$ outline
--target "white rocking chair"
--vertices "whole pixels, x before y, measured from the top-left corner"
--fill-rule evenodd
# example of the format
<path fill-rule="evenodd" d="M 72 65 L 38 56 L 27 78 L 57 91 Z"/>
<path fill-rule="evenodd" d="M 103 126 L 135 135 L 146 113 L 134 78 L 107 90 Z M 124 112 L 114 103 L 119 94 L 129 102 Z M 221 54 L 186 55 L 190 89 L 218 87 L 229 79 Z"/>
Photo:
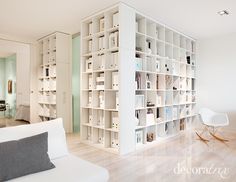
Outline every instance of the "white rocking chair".
<path fill-rule="evenodd" d="M 227 114 L 223 113 L 217 113 L 207 108 L 202 108 L 201 110 L 200 108 L 199 114 L 202 122 L 205 126 L 201 134 L 198 134 L 196 131 L 197 136 L 203 141 L 205 142 L 209 142 L 209 140 L 202 137 L 203 134 L 207 131 L 216 139 L 222 142 L 226 142 L 229 140 L 220 137 L 216 135 L 217 130 L 221 127 L 229 125 L 229 122 Z"/>

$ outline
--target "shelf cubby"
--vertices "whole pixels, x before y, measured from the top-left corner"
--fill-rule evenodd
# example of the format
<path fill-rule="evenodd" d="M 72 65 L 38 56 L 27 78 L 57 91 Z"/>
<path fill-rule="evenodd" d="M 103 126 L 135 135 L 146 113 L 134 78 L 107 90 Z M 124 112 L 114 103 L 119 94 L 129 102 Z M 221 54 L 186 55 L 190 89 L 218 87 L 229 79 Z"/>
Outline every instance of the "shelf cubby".
<path fill-rule="evenodd" d="M 139 15 L 137 15 L 136 18 L 136 32 L 138 32 L 142 34 L 146 34 L 146 25 L 145 27 L 146 23 L 146 20 L 143 16 Z"/>
<path fill-rule="evenodd" d="M 105 120 L 104 111 L 101 109 L 93 109 L 92 114 L 92 122 L 93 126 L 103 128 L 105 127 Z"/>
<path fill-rule="evenodd" d="M 157 24 L 156 25 L 156 33 L 157 37 L 156 37 L 158 40 L 165 41 L 165 27 L 163 25 Z"/>
<path fill-rule="evenodd" d="M 166 28 L 165 31 L 165 41 L 168 43 L 173 44 L 173 31 L 169 29 Z"/>
<path fill-rule="evenodd" d="M 144 109 L 140 110 L 136 110 L 135 113 L 135 120 L 136 118 L 135 123 L 135 124 L 137 128 L 146 126 L 146 110 Z"/>
<path fill-rule="evenodd" d="M 147 91 L 147 92 L 146 107 L 149 108 L 147 107 L 151 107 L 151 108 L 156 106 L 156 91 Z"/>
<path fill-rule="evenodd" d="M 175 120 L 179 119 L 179 106 L 177 105 L 175 106 L 173 106 L 173 120 Z"/>
<path fill-rule="evenodd" d="M 172 45 L 166 44 L 165 45 L 165 57 L 168 59 L 172 59 L 173 57 L 173 49 Z"/>
<path fill-rule="evenodd" d="M 138 52 L 145 53 L 146 49 L 146 41 L 145 36 L 141 34 L 141 35 L 136 33 L 136 51 Z"/>
<path fill-rule="evenodd" d="M 156 96 L 156 105 L 157 107 L 161 107 L 165 106 L 165 101 L 166 103 L 165 98 L 165 91 L 157 91 Z"/>
<path fill-rule="evenodd" d="M 157 35 L 156 28 L 156 24 L 152 21 L 147 20 L 146 23 L 146 32 L 147 36 L 151 37 L 155 39 L 156 39 Z"/>
<path fill-rule="evenodd" d="M 146 107 L 146 101 L 147 103 L 146 98 L 146 92 L 144 91 L 136 91 L 135 98 L 135 105 L 136 111 L 138 109 L 142 109 Z"/>
<path fill-rule="evenodd" d="M 160 74 L 162 75 L 157 75 L 156 80 L 157 81 L 156 85 L 156 89 L 159 90 L 165 90 L 166 87 L 165 82 L 166 84 L 165 79 L 165 75 L 164 75 Z"/>
<path fill-rule="evenodd" d="M 147 88 L 146 83 L 146 73 L 144 72 L 136 72 L 135 78 L 136 86 L 136 90 L 143 90 Z"/>
<path fill-rule="evenodd" d="M 146 133 L 146 143 L 149 142 L 154 142 L 156 139 L 156 126 L 149 126 L 148 128 L 147 126 Z"/>
<path fill-rule="evenodd" d="M 175 105 L 179 105 L 180 101 L 180 95 L 179 91 L 174 91 L 173 94 L 173 104 Z"/>
<path fill-rule="evenodd" d="M 178 49 L 180 46 L 180 35 L 179 34 L 174 32 L 173 35 L 173 45 L 177 47 Z"/>
<path fill-rule="evenodd" d="M 115 52 L 110 52 L 107 54 L 106 55 L 105 68 L 108 69 L 118 69 L 118 68 L 119 52 L 117 51 L 113 51 Z"/>
<path fill-rule="evenodd" d="M 119 105 L 118 98 L 119 100 L 118 96 L 118 92 L 114 91 L 116 92 L 112 91 L 105 91 L 105 109 L 112 110 L 117 110 L 119 109 Z"/>
<path fill-rule="evenodd" d="M 155 57 L 150 56 L 146 56 L 145 63 L 146 64 L 144 64 L 146 69 L 145 70 L 145 71 L 150 72 L 156 72 L 156 68 L 155 64 L 156 66 L 156 61 Z"/>
<path fill-rule="evenodd" d="M 164 57 L 165 55 L 165 44 L 161 41 L 157 40 L 159 41 L 156 41 L 156 54 L 159 56 Z"/>

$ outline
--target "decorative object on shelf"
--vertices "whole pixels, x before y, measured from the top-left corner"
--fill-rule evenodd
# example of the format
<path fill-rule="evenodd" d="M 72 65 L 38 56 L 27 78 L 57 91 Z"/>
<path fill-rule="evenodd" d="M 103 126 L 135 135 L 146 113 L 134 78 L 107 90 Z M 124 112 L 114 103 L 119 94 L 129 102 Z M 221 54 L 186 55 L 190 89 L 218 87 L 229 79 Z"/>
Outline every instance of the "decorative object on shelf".
<path fill-rule="evenodd" d="M 151 45 L 151 41 L 147 40 L 146 41 L 146 46 L 147 54 L 152 54 Z"/>
<path fill-rule="evenodd" d="M 136 45 L 136 51 L 138 51 L 142 52 L 142 48 L 141 47 L 137 47 Z"/>
<path fill-rule="evenodd" d="M 159 87 L 159 76 L 157 74 L 156 79 L 156 88 L 158 91 Z"/>
<path fill-rule="evenodd" d="M 144 144 L 143 143 L 143 131 L 141 130 L 139 130 L 135 132 L 136 138 L 135 136 L 136 140 L 136 145 Z"/>
<path fill-rule="evenodd" d="M 146 85 L 147 89 L 151 89 L 151 85 L 150 76 L 149 74 L 146 74 Z"/>
<path fill-rule="evenodd" d="M 119 129 L 119 123 L 118 112 L 112 112 L 112 129 L 117 130 Z"/>
<path fill-rule="evenodd" d="M 148 109 L 147 111 L 146 118 L 146 124 L 147 126 L 155 124 L 154 115 L 154 114 L 152 109 Z"/>
<path fill-rule="evenodd" d="M 99 26 L 100 24 L 99 28 L 100 32 L 103 32 L 105 28 L 105 21 L 104 17 L 102 17 L 99 22 Z"/>
<path fill-rule="evenodd" d="M 154 107 L 156 105 L 150 101 L 147 102 L 147 107 Z"/>
<path fill-rule="evenodd" d="M 165 68 L 167 73 L 170 72 L 170 68 L 169 68 L 168 64 L 165 64 Z"/>
<path fill-rule="evenodd" d="M 92 23 L 91 21 L 88 25 L 88 34 L 89 36 L 92 35 L 93 32 Z"/>
<path fill-rule="evenodd" d="M 137 127 L 140 123 L 140 119 L 139 121 L 140 115 L 140 110 L 136 111 L 135 112 L 135 124 Z"/>
<path fill-rule="evenodd" d="M 109 35 L 109 48 L 114 48 L 118 47 L 118 40 L 119 42 L 118 37 L 118 31 L 114 32 Z"/>
<path fill-rule="evenodd" d="M 154 139 L 154 133 L 151 132 L 150 134 L 148 131 L 147 136 L 147 142 L 152 142 Z"/>
<path fill-rule="evenodd" d="M 117 90 L 119 89 L 119 85 L 118 72 L 112 72 L 112 89 Z"/>
<path fill-rule="evenodd" d="M 100 108 L 104 108 L 104 91 L 100 91 L 99 94 L 99 106 Z"/>
<path fill-rule="evenodd" d="M 144 95 L 135 95 L 135 107 L 138 108 L 143 108 L 144 106 Z"/>
<path fill-rule="evenodd" d="M 45 67 L 45 77 L 49 77 L 49 67 Z"/>
<path fill-rule="evenodd" d="M 140 73 L 136 73 L 136 78 L 135 76 L 136 84 L 136 90 L 139 89 L 141 89 L 141 74 Z"/>
<path fill-rule="evenodd" d="M 118 27 L 119 25 L 119 13 L 117 12 L 113 14 L 113 27 Z"/>
<path fill-rule="evenodd" d="M 110 50 L 112 48 L 118 47 L 118 41 L 119 43 L 118 36 L 118 31 L 114 32 L 109 35 L 109 46 Z"/>
<path fill-rule="evenodd" d="M 185 126 L 185 120 L 184 119 L 180 119 L 180 130 L 184 130 Z"/>
<path fill-rule="evenodd" d="M 187 63 L 187 64 L 191 64 L 191 57 L 189 56 L 186 57 Z"/>
<path fill-rule="evenodd" d="M 86 59 L 86 69 L 85 67 L 86 72 L 91 72 L 92 70 L 92 57 L 88 57 L 90 58 Z"/>

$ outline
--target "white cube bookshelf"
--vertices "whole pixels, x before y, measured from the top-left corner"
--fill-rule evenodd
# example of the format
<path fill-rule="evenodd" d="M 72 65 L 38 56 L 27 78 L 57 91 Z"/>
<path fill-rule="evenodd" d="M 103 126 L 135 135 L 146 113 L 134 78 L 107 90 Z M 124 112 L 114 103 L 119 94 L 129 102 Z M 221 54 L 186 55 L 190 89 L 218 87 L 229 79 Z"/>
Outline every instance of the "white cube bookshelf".
<path fill-rule="evenodd" d="M 71 91 L 71 44 L 71 36 L 67 34 L 59 32 L 55 32 L 38 40 L 38 45 L 37 43 L 38 51 L 38 62 L 37 60 L 38 68 L 38 116 L 41 121 L 45 121 L 59 117 L 63 118 L 64 125 L 66 132 L 72 132 L 72 111 L 71 107 L 72 102 Z"/>
<path fill-rule="evenodd" d="M 121 2 L 96 14 L 86 18 L 82 22 L 81 32 L 82 42 L 81 50 L 82 54 L 81 59 L 81 114 L 81 140 L 86 143 L 114 153 L 123 154 L 133 151 L 138 147 L 145 146 L 158 140 L 176 135 L 189 127 L 196 117 L 195 109 L 196 105 L 195 75 L 196 71 L 196 45 L 195 40 L 177 31 L 146 16 Z M 103 113 L 104 125 L 96 125 L 98 111 Z M 104 107 L 99 107 L 99 93 L 101 90 L 104 94 Z M 89 92 L 92 93 L 91 102 L 96 104 L 88 105 L 89 96 Z M 103 86 L 97 88 L 98 83 Z M 89 122 L 92 118 L 95 122 Z"/>

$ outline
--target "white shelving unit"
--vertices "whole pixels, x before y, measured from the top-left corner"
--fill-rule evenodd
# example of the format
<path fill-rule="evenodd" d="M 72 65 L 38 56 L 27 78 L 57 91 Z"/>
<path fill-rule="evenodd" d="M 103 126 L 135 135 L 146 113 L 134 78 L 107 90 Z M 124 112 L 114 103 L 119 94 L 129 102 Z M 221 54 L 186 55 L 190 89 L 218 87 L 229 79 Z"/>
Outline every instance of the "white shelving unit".
<path fill-rule="evenodd" d="M 181 131 L 190 128 L 193 120 L 195 120 L 196 116 L 195 110 L 196 104 L 195 96 L 196 96 L 195 84 L 196 60 L 196 44 L 194 40 L 138 12 L 136 12 L 136 23 L 135 62 L 136 66 L 135 71 L 135 80 L 136 84 L 135 97 L 136 102 L 135 111 L 136 129 L 135 127 L 136 139 L 136 147 L 144 146 L 163 138 L 167 138 L 176 135 Z"/>
<path fill-rule="evenodd" d="M 140 146 L 144 146 L 160 139 L 173 136 L 192 125 L 191 122 L 195 117 L 195 107 L 196 103 L 195 98 L 196 93 L 195 88 L 195 41 L 192 39 L 172 29 L 149 18 L 123 3 L 115 5 L 82 20 L 81 33 L 82 43 L 81 52 L 81 141 L 104 150 L 120 154 L 124 154 L 133 151 Z"/>
<path fill-rule="evenodd" d="M 55 32 L 38 40 L 38 96 L 38 116 L 41 121 L 45 121 L 59 117 L 63 118 L 64 125 L 66 132 L 72 132 L 72 110 L 71 81 L 71 36 L 67 34 L 59 32 Z"/>

